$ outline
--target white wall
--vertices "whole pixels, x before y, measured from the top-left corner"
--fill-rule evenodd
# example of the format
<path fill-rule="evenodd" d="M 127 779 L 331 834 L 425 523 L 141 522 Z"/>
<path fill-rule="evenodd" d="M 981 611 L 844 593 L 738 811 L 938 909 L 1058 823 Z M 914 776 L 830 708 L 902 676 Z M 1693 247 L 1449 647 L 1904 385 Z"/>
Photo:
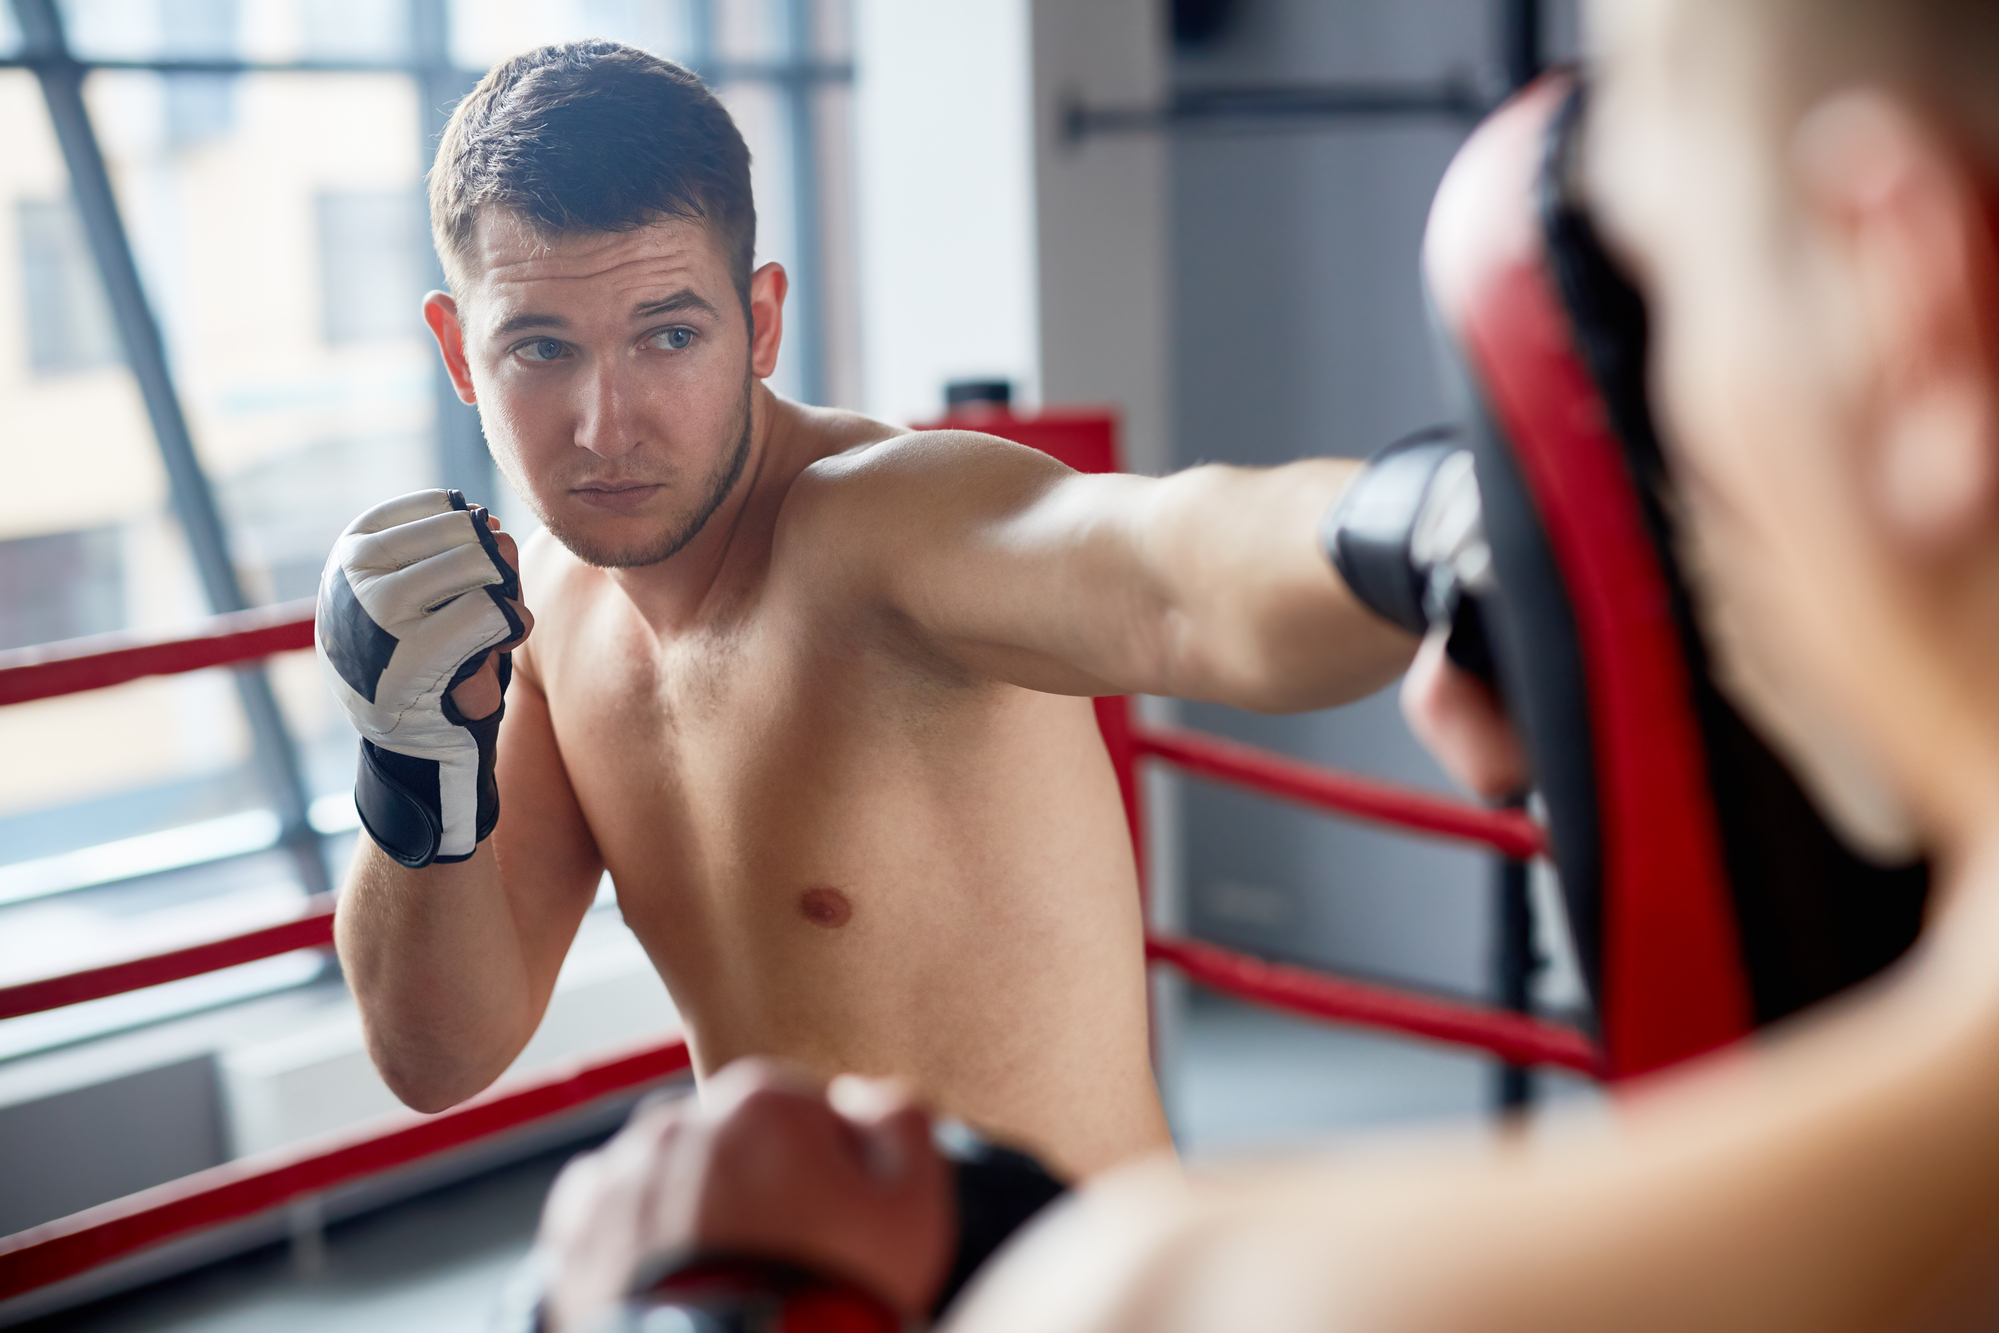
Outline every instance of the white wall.
<path fill-rule="evenodd" d="M 1050 403 L 1112 405 L 1121 415 L 1126 467 L 1155 475 L 1172 469 L 1170 310 L 1171 264 L 1168 219 L 1168 142 L 1160 133 L 1106 136 L 1071 143 L 1062 133 L 1068 105 L 1156 107 L 1168 93 L 1166 6 L 1158 0 L 1033 0 L 1036 175 L 1043 396 Z"/>
<path fill-rule="evenodd" d="M 1013 380 L 1018 401 L 1038 402 L 1040 345 L 1034 205 L 1029 0 L 857 0 L 855 7 L 855 132 L 864 411 L 903 423 L 937 416 L 942 410 L 942 386 L 948 379 L 992 376 Z"/>

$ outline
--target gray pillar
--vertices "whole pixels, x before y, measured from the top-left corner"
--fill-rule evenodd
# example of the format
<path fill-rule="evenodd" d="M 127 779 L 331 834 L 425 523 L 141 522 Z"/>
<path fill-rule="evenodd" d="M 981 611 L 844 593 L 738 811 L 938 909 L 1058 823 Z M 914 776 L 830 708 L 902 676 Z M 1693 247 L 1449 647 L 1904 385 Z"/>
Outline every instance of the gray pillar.
<path fill-rule="evenodd" d="M 1517 90 L 1532 82 L 1542 71 L 1545 61 L 1545 17 L 1543 0 L 1503 0 L 1502 29 L 1503 65 L 1509 89 Z"/>
<path fill-rule="evenodd" d="M 1494 979 L 1499 1005 L 1520 1014 L 1531 1013 L 1533 980 L 1540 965 L 1534 947 L 1534 920 L 1528 886 L 1528 864 L 1496 858 L 1494 868 L 1495 922 Z M 1541 0 L 1503 0 L 1501 55 L 1510 91 L 1521 89 L 1538 77 L 1544 66 L 1544 8 Z M 1531 1069 L 1500 1064 L 1494 1084 L 1494 1108 L 1502 1115 L 1520 1114 L 1535 1104 L 1536 1088 Z"/>

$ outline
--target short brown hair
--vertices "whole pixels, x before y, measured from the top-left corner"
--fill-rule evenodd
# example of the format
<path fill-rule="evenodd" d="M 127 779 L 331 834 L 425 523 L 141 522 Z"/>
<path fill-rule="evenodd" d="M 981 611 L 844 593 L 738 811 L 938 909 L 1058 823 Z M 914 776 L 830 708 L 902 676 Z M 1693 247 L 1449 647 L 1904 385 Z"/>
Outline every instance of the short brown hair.
<path fill-rule="evenodd" d="M 630 46 L 602 39 L 543 46 L 499 65 L 459 104 L 446 126 L 428 181 L 433 238 L 449 279 L 455 286 L 470 261 L 479 212 L 490 207 L 514 213 L 545 235 L 630 231 L 667 217 L 700 219 L 713 229 L 724 249 L 739 298 L 746 308 L 756 238 L 749 151 L 730 115 L 694 74 L 683 67 Z"/>

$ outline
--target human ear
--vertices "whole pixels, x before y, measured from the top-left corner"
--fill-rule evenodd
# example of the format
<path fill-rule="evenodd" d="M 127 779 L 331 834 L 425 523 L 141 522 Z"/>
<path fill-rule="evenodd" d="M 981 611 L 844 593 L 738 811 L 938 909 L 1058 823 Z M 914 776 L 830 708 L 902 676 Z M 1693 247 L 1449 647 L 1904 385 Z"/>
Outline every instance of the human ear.
<path fill-rule="evenodd" d="M 467 404 L 475 404 L 476 396 L 463 343 L 463 335 L 454 298 L 443 291 L 430 291 L 423 300 L 424 317 L 438 344 L 452 382 L 461 400 Z"/>
<path fill-rule="evenodd" d="M 1884 92 L 1841 93 L 1813 110 L 1800 126 L 1797 157 L 1809 202 L 1828 223 L 1851 273 L 1870 362 L 1870 405 L 1863 443 L 1864 498 L 1889 533 L 1919 551 L 1940 552 L 1981 531 L 1999 509 L 1999 355 L 1991 313 L 1999 310 L 1999 255 L 1976 172 L 1943 134 Z"/>
<path fill-rule="evenodd" d="M 769 262 L 752 274 L 750 289 L 751 339 L 751 372 L 759 379 L 767 378 L 775 372 L 782 338 L 783 305 L 788 289 L 788 277 L 779 262 Z"/>

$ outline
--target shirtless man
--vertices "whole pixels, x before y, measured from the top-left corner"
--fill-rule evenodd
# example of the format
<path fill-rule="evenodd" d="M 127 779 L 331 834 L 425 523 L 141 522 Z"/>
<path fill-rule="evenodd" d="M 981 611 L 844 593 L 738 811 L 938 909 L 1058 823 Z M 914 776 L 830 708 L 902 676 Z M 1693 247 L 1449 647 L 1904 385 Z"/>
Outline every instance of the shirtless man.
<path fill-rule="evenodd" d="M 1655 319 L 1654 386 L 1701 569 L 1700 605 L 1734 694 L 1793 760 L 1842 797 L 1848 827 L 1900 828 L 1930 853 L 1937 877 L 1924 941 L 1877 984 L 1756 1043 L 1626 1094 L 1616 1134 L 1515 1151 L 1431 1146 L 1357 1161 L 1298 1161 L 1188 1182 L 1165 1163 L 1111 1174 L 1002 1257 L 949 1326 L 956 1333 L 1214 1330 L 1813 1330 L 1991 1329 L 1999 1322 L 1999 679 L 1999 235 L 1999 9 L 1990 0 L 1595 0 L 1600 76 L 1590 129 L 1590 190 L 1598 215 L 1648 292 Z M 747 1068 L 724 1082 L 734 1100 L 651 1113 L 613 1144 L 619 1177 L 581 1167 L 552 1197 L 542 1244 L 559 1264 L 551 1327 L 581 1329 L 618 1293 L 575 1255 L 653 1256 L 689 1243 L 808 1258 L 919 1309 L 927 1255 L 896 1227 L 948 1215 L 939 1187 L 910 1165 L 922 1142 L 894 1094 L 842 1085 L 828 1098 L 770 1071 Z M 1490 717 L 1442 716 L 1478 702 L 1428 651 L 1412 709 L 1467 777 L 1504 790 L 1514 761 Z M 836 1123 L 905 1145 L 897 1172 L 812 1147 L 808 1129 Z M 635 1173 L 674 1210 L 594 1208 Z M 755 1154 L 784 1156 L 783 1185 L 747 1169 Z"/>
<path fill-rule="evenodd" d="M 1078 476 L 1039 453 L 975 433 L 918 433 L 778 399 L 762 385 L 779 360 L 786 275 L 776 263 L 750 271 L 754 224 L 745 147 L 726 113 L 685 71 L 626 47 L 597 42 L 534 51 L 495 70 L 454 114 L 432 175 L 433 226 L 453 294 L 432 293 L 425 310 L 462 398 L 478 405 L 495 460 L 547 529 L 515 555 L 437 491 L 403 499 L 359 519 L 335 550 L 322 591 L 320 642 L 332 683 L 370 743 L 358 798 L 368 826 L 340 904 L 336 936 L 378 1070 L 405 1102 L 435 1111 L 477 1093 L 504 1070 L 532 1035 L 603 870 L 684 1016 L 699 1073 L 749 1054 L 781 1054 L 812 1068 L 898 1075 L 939 1106 L 1080 1176 L 1170 1143 L 1149 1067 L 1140 913 L 1127 826 L 1089 696 L 1152 692 L 1277 711 L 1331 706 L 1381 687 L 1407 664 L 1414 643 L 1354 603 L 1316 549 L 1315 526 L 1354 465 L 1318 460 L 1260 473 L 1209 466 L 1173 477 Z M 513 682 L 496 740 L 476 724 L 500 708 L 500 649 L 513 643 Z M 497 753 L 496 786 L 472 813 L 479 764 Z"/>

